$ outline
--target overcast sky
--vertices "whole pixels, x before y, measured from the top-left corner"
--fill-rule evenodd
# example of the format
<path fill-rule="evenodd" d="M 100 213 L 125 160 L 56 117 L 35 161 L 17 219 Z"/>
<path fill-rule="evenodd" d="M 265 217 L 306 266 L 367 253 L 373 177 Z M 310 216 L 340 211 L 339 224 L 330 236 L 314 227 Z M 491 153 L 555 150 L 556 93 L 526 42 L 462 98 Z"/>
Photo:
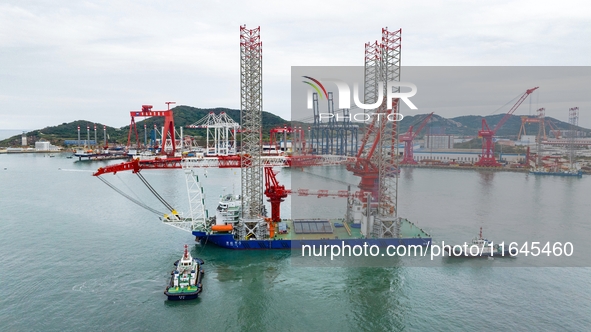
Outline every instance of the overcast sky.
<path fill-rule="evenodd" d="M 129 124 L 129 111 L 139 109 L 143 103 L 164 110 L 166 101 L 203 108 L 216 107 L 239 108 L 239 26 L 246 23 L 248 28 L 261 27 L 263 44 L 264 110 L 290 119 L 290 84 L 291 66 L 362 66 L 364 44 L 380 37 L 382 27 L 403 28 L 402 65 L 410 66 L 591 66 L 591 7 L 584 1 L 364 1 L 275 1 L 152 1 L 148 0 L 90 1 L 20 1 L 0 0 L 0 129 L 35 129 L 81 119 L 119 127 Z M 471 109 L 454 107 L 452 99 L 438 114 L 447 117 L 476 113 Z M 580 125 L 591 128 L 591 112 L 580 105 L 571 105 L 581 107 Z M 555 109 L 556 117 L 566 121 L 568 110 Z M 541 86 L 539 100 L 545 99 Z M 529 86 L 525 86 L 514 93 L 513 97 Z M 491 114 L 482 109 L 482 115 Z"/>

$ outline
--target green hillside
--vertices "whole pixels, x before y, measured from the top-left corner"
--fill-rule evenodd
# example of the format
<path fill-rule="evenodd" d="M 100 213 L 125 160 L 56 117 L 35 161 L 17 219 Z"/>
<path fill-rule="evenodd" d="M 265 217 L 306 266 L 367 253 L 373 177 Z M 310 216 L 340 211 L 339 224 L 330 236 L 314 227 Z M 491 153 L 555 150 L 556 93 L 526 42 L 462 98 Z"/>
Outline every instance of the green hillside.
<path fill-rule="evenodd" d="M 419 137 L 423 136 L 425 133 L 430 132 L 434 134 L 446 134 L 460 136 L 477 136 L 478 132 L 482 126 L 482 116 L 473 115 L 456 117 L 448 119 L 434 114 L 429 123 L 425 127 Z M 497 136 L 516 139 L 519 133 L 521 125 L 521 115 L 512 115 L 497 132 Z M 419 122 L 426 117 L 425 113 L 420 115 L 406 116 L 401 123 L 401 131 L 405 132 L 411 124 L 417 123 L 416 128 Z M 504 114 L 498 114 L 484 117 L 490 129 L 493 129 L 496 125 L 504 116 Z M 562 130 L 569 130 L 570 124 L 550 117 L 546 117 L 546 121 L 551 121 L 556 128 Z M 526 133 L 529 135 L 536 135 L 540 126 L 536 123 L 531 124 L 526 124 Z M 587 136 L 591 136 L 591 130 L 580 127 L 576 127 Z M 548 124 L 546 124 L 546 132 L 548 136 L 552 137 Z"/>
<path fill-rule="evenodd" d="M 83 120 L 77 120 L 69 123 L 63 123 L 56 126 L 52 126 L 41 129 L 30 131 L 26 133 L 29 144 L 31 144 L 42 139 L 49 141 L 55 145 L 62 146 L 65 140 L 77 140 L 77 127 L 80 126 L 81 134 L 81 139 L 87 139 L 87 126 L 90 126 L 90 139 L 94 141 L 94 127 L 95 123 Z M 21 146 L 21 135 L 16 135 L 1 141 L 0 142 L 0 146 Z M 122 129 L 107 126 L 107 131 L 111 137 L 116 136 L 121 136 Z M 96 123 L 97 131 L 97 141 L 103 141 L 103 128 L 104 124 L 100 123 Z M 126 131 L 124 135 L 128 135 Z"/>
<path fill-rule="evenodd" d="M 457 117 L 449 119 L 434 114 L 431 118 L 418 137 L 422 137 L 425 133 L 454 135 L 459 136 L 476 136 L 481 127 L 483 117 L 474 115 Z M 82 120 L 72 122 L 31 131 L 27 133 L 29 144 L 42 139 L 49 140 L 52 144 L 63 146 L 65 140 L 77 140 L 77 126 L 81 127 L 81 139 L 87 139 L 87 126 L 91 127 L 90 140 L 94 139 L 93 122 Z M 184 135 L 195 136 L 201 145 L 206 129 L 187 129 L 186 126 L 194 123 L 204 117 L 210 112 L 220 113 L 225 112 L 238 123 L 240 119 L 240 110 L 221 108 L 212 108 L 204 109 L 181 105 L 173 108 L 175 125 L 178 129 L 182 125 Z M 263 139 L 268 138 L 270 129 L 290 125 L 290 121 L 284 119 L 269 112 L 263 112 L 262 120 L 263 124 Z M 521 116 L 512 115 L 498 132 L 497 136 L 515 139 L 521 126 Z M 118 128 L 107 126 L 107 130 L 109 143 L 126 144 L 128 138 L 129 126 Z M 163 124 L 163 117 L 153 117 L 136 122 L 141 141 L 145 135 L 143 131 L 144 123 L 150 130 L 155 125 L 160 129 Z M 419 124 L 427 115 L 421 114 L 406 117 L 400 122 L 399 133 L 406 132 L 411 124 L 416 130 Z M 0 142 L 0 146 L 21 146 L 21 135 L 16 135 Z M 504 114 L 499 114 L 484 117 L 491 129 L 500 121 Z M 546 121 L 551 121 L 557 129 L 564 130 L 569 129 L 570 124 L 548 117 Z M 97 122 L 97 138 L 99 142 L 103 142 L 103 124 Z M 536 134 L 538 130 L 538 124 L 530 124 L 526 126 L 527 134 Z M 591 136 L 591 130 L 579 127 L 578 129 L 586 136 Z M 552 138 L 549 127 L 545 127 L 547 135 Z M 306 123 L 296 123 L 305 127 L 311 125 Z"/>
<path fill-rule="evenodd" d="M 77 140 L 77 127 L 80 126 L 81 130 L 81 139 L 87 139 L 87 126 L 90 126 L 90 139 L 94 140 L 94 127 L 95 123 L 83 120 L 76 121 L 27 132 L 27 136 L 29 143 L 44 139 L 51 142 L 53 144 L 62 146 L 65 140 Z M 219 113 L 224 111 L 236 122 L 240 122 L 240 110 L 221 108 L 216 108 L 204 109 L 181 105 L 173 108 L 175 125 L 177 128 L 183 126 L 183 134 L 199 137 L 203 137 L 206 134 L 204 129 L 187 129 L 185 127 L 196 122 L 211 112 Z M 289 125 L 289 121 L 268 112 L 263 112 L 262 116 L 264 137 L 268 136 L 271 128 L 280 126 Z M 107 126 L 107 131 L 109 143 L 126 144 L 128 138 L 129 126 L 118 128 Z M 149 130 L 155 125 L 160 129 L 163 125 L 164 118 L 159 117 L 155 117 L 137 121 L 142 118 L 135 119 L 141 141 L 144 136 L 143 129 L 145 123 Z M 21 142 L 21 135 L 17 135 L 1 141 L 0 146 L 20 146 Z M 103 142 L 103 124 L 97 122 L 97 141 Z"/>

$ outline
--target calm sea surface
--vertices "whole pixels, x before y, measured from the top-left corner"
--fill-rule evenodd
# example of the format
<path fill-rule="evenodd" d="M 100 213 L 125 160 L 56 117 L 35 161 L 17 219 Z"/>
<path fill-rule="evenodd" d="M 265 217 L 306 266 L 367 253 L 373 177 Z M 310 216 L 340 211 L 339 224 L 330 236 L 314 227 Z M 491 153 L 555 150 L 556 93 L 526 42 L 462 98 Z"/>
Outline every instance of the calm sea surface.
<path fill-rule="evenodd" d="M 426 331 L 497 330 L 522 331 L 589 331 L 591 327 L 591 267 L 556 268 L 546 261 L 522 256 L 503 264 L 515 267 L 499 267 L 497 260 L 441 261 L 440 267 L 374 267 L 368 268 L 302 267 L 292 264 L 289 251 L 233 251 L 209 246 L 197 247 L 191 234 L 162 224 L 156 215 L 132 203 L 91 175 L 102 163 L 76 163 L 62 154 L 52 158 L 45 154 L 0 155 L 0 331 L 60 331 L 64 330 L 131 331 L 160 330 L 273 331 L 361 331 Z M 434 235 L 434 240 L 455 243 L 469 241 L 481 227 L 489 239 L 511 241 L 572 241 L 576 253 L 589 253 L 591 177 L 577 179 L 527 176 L 521 173 L 499 173 L 426 169 L 403 169 L 400 179 L 399 213 Z M 174 261 L 180 258 L 184 244 L 190 244 L 192 254 L 205 259 L 204 291 L 198 301 L 169 303 L 163 293 Z M 280 171 L 279 180 L 292 189 L 346 189 L 346 184 L 359 182 L 340 167 Z M 293 196 L 283 204 L 282 217 L 343 217 L 345 202 L 341 199 Z M 144 171 L 144 175 L 163 196 L 181 211 L 187 211 L 187 196 L 183 171 Z M 239 171 L 228 169 L 197 170 L 205 190 L 208 207 L 213 213 L 220 193 L 239 192 Z M 166 211 L 132 173 L 120 173 L 104 177 L 116 186 L 159 210 Z"/>

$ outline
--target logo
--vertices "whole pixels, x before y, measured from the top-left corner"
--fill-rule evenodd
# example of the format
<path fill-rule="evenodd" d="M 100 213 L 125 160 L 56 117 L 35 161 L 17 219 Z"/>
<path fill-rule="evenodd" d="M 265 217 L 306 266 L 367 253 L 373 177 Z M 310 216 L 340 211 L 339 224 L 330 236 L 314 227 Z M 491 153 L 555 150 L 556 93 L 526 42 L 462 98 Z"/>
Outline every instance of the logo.
<path fill-rule="evenodd" d="M 319 97 L 322 99 L 325 97 L 328 99 L 328 95 L 326 90 L 322 84 L 317 80 L 311 77 L 307 76 L 303 76 L 303 77 L 313 81 L 313 82 L 317 84 L 316 86 L 315 84 L 305 81 L 301 81 L 311 86 L 314 90 L 315 89 Z M 308 109 L 312 108 L 310 102 L 311 104 L 311 100 L 308 101 L 309 104 Z M 322 94 L 319 88 L 319 86 L 322 90 L 323 92 Z M 309 94 L 310 99 L 311 98 L 311 94 Z"/>
<path fill-rule="evenodd" d="M 418 108 L 408 99 L 416 94 L 417 88 L 415 84 L 406 82 L 389 81 L 387 85 L 386 105 L 392 105 L 393 99 L 401 99 L 412 111 Z M 350 104 L 351 95 L 349 85 L 343 81 L 338 79 L 322 79 L 323 82 L 327 82 L 334 83 L 337 87 L 339 93 L 338 104 L 337 108 L 344 109 L 351 109 L 351 102 Z M 372 104 L 364 104 L 359 99 L 359 87 L 358 83 L 354 83 L 353 88 L 353 99 L 356 106 L 361 109 L 377 109 L 381 103 L 384 97 L 384 82 L 378 82 L 378 97 L 376 102 Z M 302 81 L 309 85 L 317 92 L 321 99 L 324 97 L 328 98 L 327 92 L 323 84 L 318 80 L 308 76 L 302 76 L 314 82 Z M 313 91 L 309 89 L 307 97 L 307 109 L 313 109 Z M 395 87 L 399 89 L 401 87 L 407 87 L 412 90 L 409 92 L 394 92 Z"/>

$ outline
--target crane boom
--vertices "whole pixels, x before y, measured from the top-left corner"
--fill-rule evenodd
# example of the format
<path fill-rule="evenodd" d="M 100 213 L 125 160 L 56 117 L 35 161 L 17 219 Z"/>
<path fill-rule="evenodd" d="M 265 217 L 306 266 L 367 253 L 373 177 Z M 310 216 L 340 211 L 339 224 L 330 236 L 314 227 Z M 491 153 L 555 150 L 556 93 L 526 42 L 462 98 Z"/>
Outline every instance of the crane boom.
<path fill-rule="evenodd" d="M 403 158 L 400 163 L 404 165 L 415 165 L 418 163 L 414 160 L 413 149 L 413 141 L 421 130 L 422 130 L 434 113 L 434 112 L 429 114 L 421 121 L 417 130 L 413 132 L 413 125 L 410 126 L 407 132 L 400 136 L 400 141 L 404 141 L 404 151 Z"/>
<path fill-rule="evenodd" d="M 475 166 L 484 167 L 498 167 L 503 166 L 494 158 L 494 147 L 493 138 L 496 133 L 504 124 L 508 119 L 523 102 L 532 92 L 540 87 L 533 87 L 535 88 L 528 89 L 518 100 L 502 119 L 497 123 L 495 127 L 491 130 L 487 123 L 485 118 L 482 119 L 482 129 L 478 132 L 478 136 L 482 138 L 482 153 L 479 160 L 475 164 Z"/>
<path fill-rule="evenodd" d="M 418 129 L 412 134 L 412 139 L 414 140 L 418 134 L 418 133 L 422 131 L 422 130 L 428 122 L 430 118 L 431 118 L 434 113 L 435 112 L 431 112 L 428 116 L 424 118 L 420 124 Z"/>
<path fill-rule="evenodd" d="M 507 113 L 496 125 L 492 131 L 494 135 L 504 124 L 508 119 L 523 102 L 530 94 L 534 91 L 540 87 L 533 87 L 535 88 L 528 89 L 519 99 L 516 103 Z"/>

